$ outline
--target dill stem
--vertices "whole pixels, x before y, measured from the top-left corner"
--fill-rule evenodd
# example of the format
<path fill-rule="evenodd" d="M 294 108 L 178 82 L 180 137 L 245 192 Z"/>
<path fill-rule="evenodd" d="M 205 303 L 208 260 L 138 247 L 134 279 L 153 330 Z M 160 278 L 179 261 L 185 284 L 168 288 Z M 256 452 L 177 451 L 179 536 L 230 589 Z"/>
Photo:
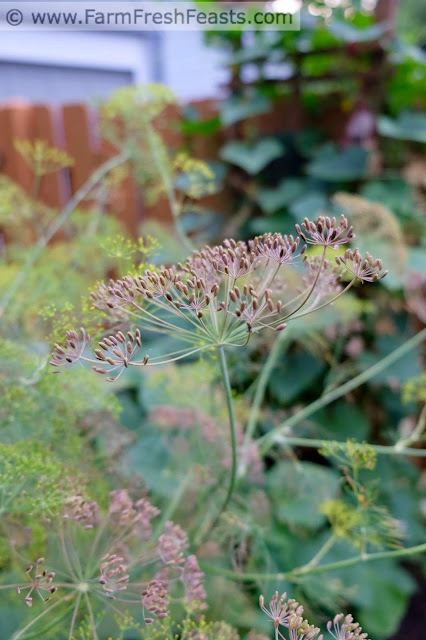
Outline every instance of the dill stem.
<path fill-rule="evenodd" d="M 375 364 L 342 385 L 325 394 L 286 420 L 267 434 L 258 439 L 261 455 L 265 455 L 276 443 L 283 442 L 290 444 L 290 439 L 295 440 L 286 436 L 289 430 L 322 408 L 356 388 L 365 383 L 397 361 L 407 353 L 423 342 L 426 337 L 426 329 L 423 330 L 411 337 L 409 340 Z M 379 453 L 411 454 L 416 455 L 426 455 L 426 453 L 422 453 L 417 449 L 403 449 L 393 446 L 388 447 L 376 445 L 369 445 Z M 309 439 L 304 439 L 305 444 L 301 446 L 309 446 Z"/>
<path fill-rule="evenodd" d="M 230 438 L 232 456 L 230 480 L 225 498 L 217 514 L 210 525 L 208 531 L 210 532 L 215 528 L 224 512 L 229 504 L 235 488 L 237 472 L 237 447 L 235 421 L 232 393 L 226 359 L 223 346 L 221 345 L 217 347 L 219 359 L 221 374 L 224 387 L 229 420 Z M 199 544 L 204 540 L 207 532 L 205 530 L 196 542 Z"/>
<path fill-rule="evenodd" d="M 273 370 L 279 358 L 289 343 L 290 333 L 289 328 L 279 334 L 272 347 L 257 379 L 253 399 L 245 432 L 240 463 L 238 473 L 239 477 L 245 475 L 247 464 L 247 456 L 249 444 L 252 439 L 258 422 L 260 410 L 265 394 L 267 385 Z"/>
<path fill-rule="evenodd" d="M 51 223 L 36 244 L 34 250 L 30 252 L 27 259 L 21 269 L 17 274 L 3 297 L 0 301 L 0 317 L 2 316 L 8 305 L 24 282 L 29 271 L 42 254 L 44 249 L 57 232 L 67 220 L 76 208 L 87 196 L 90 192 L 111 170 L 127 161 L 127 154 L 123 153 L 112 158 L 100 166 L 80 188 L 69 201 L 60 214 Z"/>
<path fill-rule="evenodd" d="M 204 571 L 214 574 L 224 576 L 239 582 L 251 582 L 261 580 L 273 580 L 277 581 L 282 580 L 296 581 L 302 576 L 313 574 L 319 574 L 348 567 L 384 559 L 389 559 L 407 557 L 426 552 L 426 543 L 397 550 L 393 550 L 371 553 L 366 553 L 342 560 L 330 563 L 310 567 L 306 565 L 299 567 L 287 572 L 267 573 L 240 573 L 210 565 L 203 564 Z"/>

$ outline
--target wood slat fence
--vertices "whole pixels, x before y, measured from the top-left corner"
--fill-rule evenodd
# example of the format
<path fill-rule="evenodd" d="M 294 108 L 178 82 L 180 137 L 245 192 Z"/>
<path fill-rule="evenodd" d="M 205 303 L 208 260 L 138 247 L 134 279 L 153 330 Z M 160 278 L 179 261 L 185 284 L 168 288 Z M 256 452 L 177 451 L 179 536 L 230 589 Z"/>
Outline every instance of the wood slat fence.
<path fill-rule="evenodd" d="M 100 138 L 98 131 L 98 113 L 84 104 L 74 104 L 57 107 L 13 101 L 14 102 L 0 104 L 0 172 L 9 177 L 30 194 L 34 180 L 30 168 L 15 147 L 15 140 L 45 140 L 49 145 L 62 149 L 70 155 L 74 162 L 72 167 L 44 177 L 40 188 L 39 200 L 52 208 L 61 209 L 75 192 L 83 185 L 97 167 L 117 153 L 111 144 Z M 168 205 L 164 200 L 149 208 L 144 202 L 143 198 L 132 177 L 125 179 L 121 187 L 118 202 L 114 202 L 114 208 L 124 224 L 132 234 L 136 234 L 140 223 L 143 219 L 155 217 L 166 223 L 169 219 Z M 195 146 L 198 157 L 214 157 L 220 144 L 217 138 L 212 150 L 211 140 L 206 145 L 201 139 Z M 165 142 L 173 148 L 179 148 L 185 142 L 178 131 L 167 131 L 162 134 Z M 207 100 L 193 104 L 203 114 L 212 114 L 214 107 L 213 101 Z M 177 121 L 181 114 L 177 106 L 168 116 Z"/>

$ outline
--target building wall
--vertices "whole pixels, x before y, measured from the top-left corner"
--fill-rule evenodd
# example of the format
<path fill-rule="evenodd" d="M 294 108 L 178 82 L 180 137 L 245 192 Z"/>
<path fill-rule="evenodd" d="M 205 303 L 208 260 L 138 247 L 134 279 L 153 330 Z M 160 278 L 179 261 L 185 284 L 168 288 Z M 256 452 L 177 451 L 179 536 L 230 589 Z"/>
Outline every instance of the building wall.
<path fill-rule="evenodd" d="M 16 33 L 2 32 L 0 36 L 0 101 L 21 98 L 36 102 L 49 102 L 53 104 L 61 104 L 105 97 L 118 87 L 132 83 L 163 82 L 172 88 L 180 101 L 217 96 L 223 76 L 218 53 L 206 47 L 199 32 L 131 33 L 94 32 L 90 33 L 40 32 Z"/>

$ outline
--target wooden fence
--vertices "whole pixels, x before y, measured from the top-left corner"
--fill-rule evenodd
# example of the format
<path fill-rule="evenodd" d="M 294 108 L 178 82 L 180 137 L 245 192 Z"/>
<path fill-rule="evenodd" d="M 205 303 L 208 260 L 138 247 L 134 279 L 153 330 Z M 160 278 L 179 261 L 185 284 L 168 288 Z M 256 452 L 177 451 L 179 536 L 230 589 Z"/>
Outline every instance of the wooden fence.
<path fill-rule="evenodd" d="M 74 162 L 72 167 L 44 177 L 42 183 L 39 196 L 40 201 L 53 208 L 61 209 L 75 192 L 83 185 L 97 167 L 117 153 L 111 144 L 101 139 L 98 129 L 98 113 L 84 104 L 74 104 L 58 107 L 13 101 L 0 105 L 0 172 L 8 176 L 30 194 L 34 180 L 31 170 L 15 146 L 15 140 L 45 140 L 49 145 L 65 150 L 72 158 Z M 135 234 L 141 221 L 149 217 L 155 217 L 167 223 L 169 217 L 168 206 L 163 200 L 148 208 L 133 179 L 130 177 L 125 179 L 121 186 L 119 196 L 114 202 L 114 208 L 130 232 Z M 195 146 L 195 153 L 204 157 L 213 157 L 217 152 L 219 142 L 217 138 L 212 151 L 211 141 L 205 144 L 200 140 Z M 184 141 L 178 131 L 169 131 L 164 133 L 165 143 L 176 148 L 182 145 Z M 194 105 L 204 114 L 211 113 L 214 107 L 211 101 L 203 101 Z M 180 115 L 178 106 L 170 116 L 178 121 Z"/>
<path fill-rule="evenodd" d="M 28 140 L 43 139 L 51 145 L 66 150 L 74 160 L 74 165 L 70 168 L 44 178 L 39 196 L 41 201 L 50 206 L 60 209 L 91 175 L 96 168 L 115 154 L 116 150 L 99 136 L 97 124 L 98 114 L 86 105 L 78 104 L 55 107 L 15 102 L 0 105 L 0 173 L 4 173 L 30 193 L 33 182 L 31 171 L 15 147 L 15 140 L 24 139 Z M 289 81 L 283 81 L 291 89 L 288 97 L 273 104 L 271 111 L 248 119 L 244 124 L 263 135 L 270 135 L 284 131 L 296 131 L 308 126 L 319 126 L 314 114 L 308 114 L 302 105 L 301 90 L 304 84 L 331 79 L 327 76 L 307 77 L 301 72 L 302 61 L 308 53 L 298 53 L 294 62 L 296 71 Z M 357 73 L 349 72 L 363 88 L 362 95 L 375 94 L 377 103 L 384 100 L 385 84 L 389 71 L 386 55 L 379 40 L 315 51 L 319 55 L 326 53 L 354 57 L 369 55 L 371 63 L 370 69 Z M 143 202 L 143 195 L 137 187 L 133 178 L 129 177 L 124 181 L 119 198 L 114 201 L 114 210 L 132 234 L 137 234 L 140 223 L 144 219 L 153 217 L 163 222 L 171 221 L 167 203 L 163 200 L 150 207 Z M 205 159 L 217 159 L 219 150 L 226 138 L 242 138 L 241 123 L 236 124 L 212 136 L 192 136 L 190 140 L 184 138 L 178 129 L 164 131 L 163 137 L 168 147 L 177 148 L 186 143 L 194 157 Z M 333 94 L 321 100 L 321 127 L 334 139 L 341 140 L 348 117 Z M 385 21 L 391 31 L 398 0 L 378 0 L 376 11 L 376 21 Z M 216 114 L 214 100 L 196 101 L 190 105 L 198 111 L 200 119 L 208 119 Z M 240 92 L 245 85 L 241 77 L 241 65 L 234 65 L 228 89 Z M 222 211 L 231 200 L 226 192 L 212 201 Z M 168 115 L 177 122 L 181 116 L 180 107 L 174 107 Z"/>

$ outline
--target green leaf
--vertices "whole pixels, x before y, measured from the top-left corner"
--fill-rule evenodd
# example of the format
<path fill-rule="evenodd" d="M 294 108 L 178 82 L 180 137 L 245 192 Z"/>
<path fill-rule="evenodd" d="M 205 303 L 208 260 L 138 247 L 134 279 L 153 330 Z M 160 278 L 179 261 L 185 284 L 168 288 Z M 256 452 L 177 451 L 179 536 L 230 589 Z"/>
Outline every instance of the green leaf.
<path fill-rule="evenodd" d="M 388 368 L 376 374 L 372 381 L 372 385 L 388 385 L 391 381 L 396 382 L 400 385 L 410 379 L 420 375 L 422 370 L 419 350 L 417 349 L 405 355 L 398 360 L 398 365 L 390 369 Z M 376 343 L 377 347 L 376 352 L 365 352 L 358 358 L 357 362 L 365 369 L 369 368 L 398 348 L 408 340 L 409 336 L 382 336 L 377 339 Z"/>
<path fill-rule="evenodd" d="M 293 137 L 294 141 L 294 145 L 296 149 L 303 157 L 310 158 L 314 156 L 317 151 L 317 147 L 323 139 L 323 135 L 320 130 L 314 129 L 309 129 L 309 128 L 295 133 Z"/>
<path fill-rule="evenodd" d="M 273 51 L 270 43 L 257 43 L 256 46 L 246 47 L 236 51 L 228 58 L 228 64 L 233 65 L 238 65 L 253 62 L 257 62 L 268 59 Z"/>
<path fill-rule="evenodd" d="M 220 153 L 221 159 L 237 166 L 243 169 L 251 175 L 255 175 L 261 171 L 271 162 L 281 156 L 284 152 L 284 146 L 274 138 L 264 138 L 254 143 L 234 141 L 227 144 L 223 147 Z"/>
<path fill-rule="evenodd" d="M 416 207 L 414 200 L 414 191 L 412 185 L 401 179 L 393 180 L 375 180 L 367 182 L 360 190 L 360 195 L 365 198 L 372 201 L 376 201 L 384 205 L 399 217 L 405 217 L 414 218 Z"/>
<path fill-rule="evenodd" d="M 410 247 L 408 250 L 408 256 L 406 266 L 406 271 L 417 271 L 426 276 L 426 247 Z"/>
<path fill-rule="evenodd" d="M 377 640 L 385 640 L 395 633 L 407 608 L 408 600 L 415 590 L 415 582 L 407 572 L 398 565 L 397 561 L 390 559 L 384 559 L 371 564 L 360 562 L 353 566 L 332 571 L 325 575 L 330 582 L 339 579 L 342 584 L 342 592 L 345 587 L 352 606 L 357 608 L 353 613 L 356 620 L 363 627 L 363 631 L 368 632 L 368 636 Z M 323 559 L 324 563 L 340 561 L 352 556 L 353 552 L 347 542 L 339 541 Z"/>
<path fill-rule="evenodd" d="M 300 197 L 305 191 L 305 181 L 295 178 L 291 179 L 286 179 L 280 182 L 275 188 L 267 189 L 259 189 L 257 193 L 257 199 L 263 211 L 268 214 L 273 213 L 282 208 L 291 204 L 296 199 Z"/>
<path fill-rule="evenodd" d="M 363 28 L 358 28 L 347 22 L 342 22 L 334 19 L 329 26 L 330 32 L 340 39 L 352 43 L 366 42 L 378 39 L 389 29 L 388 23 L 382 23 L 376 24 Z"/>
<path fill-rule="evenodd" d="M 234 123 L 247 118 L 264 113 L 267 113 L 271 107 L 270 101 L 263 95 L 258 93 L 247 96 L 232 96 L 221 103 L 220 112 L 220 117 L 223 125 L 228 126 Z"/>
<path fill-rule="evenodd" d="M 345 181 L 362 179 L 366 177 L 368 153 L 364 148 L 354 145 L 348 147 L 340 152 L 334 144 L 325 144 L 320 150 L 312 161 L 307 165 L 307 174 L 325 181 Z"/>
<path fill-rule="evenodd" d="M 143 429 L 139 430 L 141 435 L 138 441 L 126 450 L 121 463 L 122 467 L 121 471 L 126 475 L 131 475 L 136 474 L 142 476 L 148 488 L 155 492 L 158 495 L 169 497 L 171 492 L 176 488 L 176 475 L 170 467 L 171 453 L 164 437 L 154 428 L 150 428 L 149 425 L 144 424 Z"/>
<path fill-rule="evenodd" d="M 251 218 L 248 223 L 248 228 L 253 235 L 261 235 L 265 233 L 271 233 L 280 232 L 285 233 L 288 229 L 291 222 L 287 213 L 280 213 L 265 217 Z"/>
<path fill-rule="evenodd" d="M 198 120 L 184 120 L 181 128 L 183 135 L 193 135 L 212 136 L 216 134 L 220 130 L 221 126 L 221 122 L 219 116 L 214 116 L 208 119 Z"/>
<path fill-rule="evenodd" d="M 368 629 L 370 635 L 376 638 L 388 638 L 398 630 L 399 624 L 406 610 L 409 596 L 415 589 L 415 583 L 403 570 L 396 567 L 391 570 L 387 576 L 377 568 L 368 572 L 368 586 L 374 590 L 376 595 L 360 611 L 358 615 L 358 621 L 364 629 Z"/>
<path fill-rule="evenodd" d="M 426 538 L 426 526 L 419 505 L 424 497 L 424 490 L 421 485 L 421 471 L 405 459 L 392 459 L 388 456 L 378 456 L 376 474 L 380 477 L 381 496 L 393 517 L 401 522 L 402 528 L 406 535 L 404 542 L 405 546 L 412 546 L 423 543 Z"/>
<path fill-rule="evenodd" d="M 340 402 L 318 412 L 314 418 L 316 428 L 314 433 L 318 437 L 328 439 L 346 440 L 352 438 L 358 441 L 363 441 L 368 437 L 369 429 L 369 422 L 367 418 L 360 408 L 353 404 L 349 404 L 345 402 Z"/>
<path fill-rule="evenodd" d="M 403 140 L 426 143 L 426 114 L 409 111 L 405 111 L 396 119 L 392 119 L 386 116 L 380 116 L 378 119 L 378 131 L 383 136 Z"/>
<path fill-rule="evenodd" d="M 270 380 L 268 388 L 272 396 L 279 402 L 284 405 L 289 405 L 304 391 L 309 388 L 318 377 L 323 369 L 323 364 L 310 354 L 305 352 L 299 352 L 299 353 L 287 355 L 280 364 L 274 370 Z"/>
<path fill-rule="evenodd" d="M 297 221 L 305 217 L 316 217 L 320 212 L 324 212 L 327 208 L 328 200 L 324 192 L 313 189 L 312 191 L 308 192 L 302 197 L 295 201 L 290 207 L 290 212 Z"/>
<path fill-rule="evenodd" d="M 281 461 L 267 474 L 267 487 L 279 522 L 292 527 L 303 527 L 315 530 L 326 522 L 326 517 L 319 512 L 319 506 L 324 502 L 331 499 L 336 495 L 339 484 L 339 475 L 333 469 L 307 462 Z"/>

